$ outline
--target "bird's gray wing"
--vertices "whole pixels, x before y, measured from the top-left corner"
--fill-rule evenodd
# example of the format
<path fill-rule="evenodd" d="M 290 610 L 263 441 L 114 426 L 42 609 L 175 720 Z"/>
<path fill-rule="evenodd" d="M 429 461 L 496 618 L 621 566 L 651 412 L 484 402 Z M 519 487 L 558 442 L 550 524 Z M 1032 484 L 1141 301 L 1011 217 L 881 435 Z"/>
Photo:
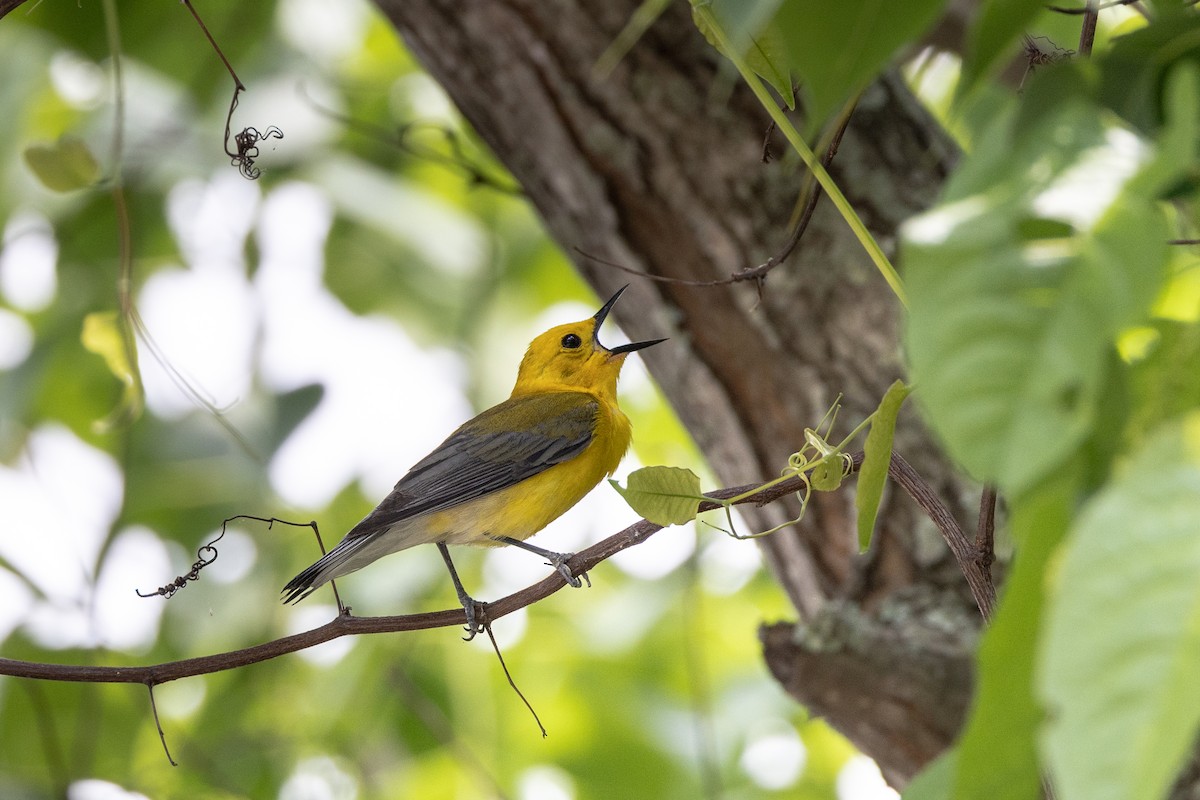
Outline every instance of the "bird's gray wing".
<path fill-rule="evenodd" d="M 592 440 L 599 407 L 593 396 L 580 392 L 559 392 L 512 398 L 488 410 L 463 425 L 405 475 L 386 498 L 345 536 L 347 540 L 371 535 L 405 519 L 449 508 L 509 487 L 582 453 Z"/>

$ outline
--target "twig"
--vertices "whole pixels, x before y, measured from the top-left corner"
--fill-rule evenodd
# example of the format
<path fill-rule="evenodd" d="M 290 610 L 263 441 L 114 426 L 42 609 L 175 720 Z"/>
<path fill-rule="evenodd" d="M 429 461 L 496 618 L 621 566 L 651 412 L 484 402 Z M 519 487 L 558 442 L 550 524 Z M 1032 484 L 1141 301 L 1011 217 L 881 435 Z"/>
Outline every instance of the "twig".
<path fill-rule="evenodd" d="M 1017 88 L 1021 91 L 1026 80 L 1038 67 L 1056 63 L 1072 56 L 1073 52 L 1059 47 L 1046 37 L 1032 37 L 1026 34 L 1023 38 L 1023 51 L 1026 61 L 1026 67 Z M 1038 43 L 1038 39 L 1046 40 L 1049 49 L 1044 49 Z"/>
<path fill-rule="evenodd" d="M 769 164 L 773 158 L 773 154 L 771 148 L 771 139 L 778 125 L 771 119 L 765 132 L 762 147 L 761 163 L 765 164 Z"/>
<path fill-rule="evenodd" d="M 780 264 L 789 257 L 806 231 L 822 193 L 820 184 L 814 181 L 803 211 L 788 240 L 781 250 L 762 264 L 752 268 L 743 269 L 730 277 L 729 282 L 752 280 L 762 281 L 768 272 Z M 828 168 L 836 155 L 854 109 L 856 102 L 851 104 L 843 115 L 841 122 L 821 159 L 822 166 Z"/>
<path fill-rule="evenodd" d="M 976 560 L 981 570 L 990 576 L 990 569 L 994 559 L 994 530 L 995 512 L 997 496 L 995 487 L 987 484 L 982 490 L 975 542 Z"/>
<path fill-rule="evenodd" d="M 1080 55 L 1085 57 L 1090 56 L 1094 42 L 1099 13 L 1095 0 L 1087 0 L 1084 11 L 1078 50 Z"/>
<path fill-rule="evenodd" d="M 139 597 L 146 598 L 160 596 L 170 600 L 180 589 L 185 588 L 188 582 L 199 580 L 199 574 L 205 567 L 214 562 L 219 554 L 215 546 L 225 536 L 225 526 L 230 520 L 223 522 L 220 534 L 214 539 L 198 548 L 196 552 L 197 558 L 188 572 L 177 577 L 172 581 L 154 591 L 144 593 L 138 589 L 134 590 Z M 211 552 L 211 557 L 207 556 L 206 552 Z"/>
<path fill-rule="evenodd" d="M 1081 7 L 1068 7 L 1053 5 L 1046 5 L 1047 10 L 1066 15 L 1084 15 L 1088 13 L 1089 7 L 1094 4 L 1089 2 L 1087 6 Z M 1102 10 L 1114 7 L 1126 5 L 1136 5 L 1141 0 L 1107 0 L 1109 1 L 1094 5 L 1095 10 Z"/>
<path fill-rule="evenodd" d="M 357 617 L 341 614 L 326 624 L 304 632 L 233 651 L 146 666 L 100 666 L 53 664 L 0 658 L 0 675 L 33 679 L 74 682 L 160 684 L 179 679 L 243 667 L 302 650 L 345 636 L 420 630 L 464 625 L 466 620 L 463 608 L 395 616 Z M 894 452 L 888 472 L 930 517 L 942 533 L 963 572 L 981 613 L 988 620 L 995 603 L 995 588 L 989 576 L 980 571 L 974 559 L 975 549 L 939 498 L 903 458 Z M 642 543 L 663 527 L 644 519 L 576 554 L 568 563 L 572 575 L 581 575 L 622 551 Z M 757 491 L 758 483 L 706 493 L 712 500 L 699 503 L 698 513 L 723 507 L 718 501 L 737 498 L 737 504 L 750 503 L 762 506 L 804 489 L 804 477 L 797 476 Z M 567 585 L 563 576 L 556 571 L 541 581 L 487 605 L 489 619 L 493 621 L 552 595 Z M 862 451 L 851 455 L 851 473 L 862 465 Z"/>
<path fill-rule="evenodd" d="M 273 517 L 265 518 L 249 515 L 239 515 L 226 520 L 226 522 L 238 519 L 245 519 L 267 523 L 269 531 L 275 522 L 295 527 L 310 527 L 314 534 L 320 551 L 323 557 L 327 553 L 316 521 L 312 520 L 306 523 L 299 523 Z M 341 615 L 349 615 L 351 608 L 343 604 L 335 580 L 331 579 L 329 583 L 334 595 L 337 606 Z"/>
<path fill-rule="evenodd" d="M 543 739 L 548 736 L 547 731 L 530 702 L 516 684 L 507 666 L 499 648 L 493 633 L 490 620 L 484 622 L 483 627 L 486 632 L 509 685 L 529 710 L 541 732 Z"/>
<path fill-rule="evenodd" d="M 1182 239 L 1173 239 L 1168 241 L 1168 245 L 1195 245 L 1200 244 L 1200 238 L 1184 238 Z"/>
<path fill-rule="evenodd" d="M 172 757 L 167 744 L 164 731 L 161 725 L 154 695 L 154 684 L 147 684 L 151 706 L 153 713 L 154 720 L 160 740 L 169 763 L 174 767 L 179 766 Z"/>
<path fill-rule="evenodd" d="M 990 620 L 996 601 L 995 587 L 989 573 L 981 569 L 976 557 L 977 550 L 964 534 L 950 512 L 932 490 L 899 453 L 893 452 L 888 473 L 916 501 L 938 528 L 956 560 L 967 582 L 977 606 L 985 620 Z"/>
<path fill-rule="evenodd" d="M 223 146 L 233 165 L 238 167 L 240 173 L 249 180 L 256 180 L 261 174 L 261 170 L 253 164 L 259 155 L 258 143 L 267 139 L 274 138 L 282 139 L 285 134 L 277 127 L 271 124 L 262 133 L 253 127 L 246 127 L 232 137 L 237 151 L 231 150 L 229 145 L 232 117 L 239 103 L 239 94 L 247 89 L 194 7 L 190 0 L 181 0 L 194 18 L 212 47 L 229 73 L 234 83 L 234 89 L 227 115 L 224 133 Z"/>
<path fill-rule="evenodd" d="M 460 626 L 465 623 L 465 611 L 458 609 L 394 616 L 360 617 L 341 615 L 320 627 L 239 650 L 146 666 L 98 666 L 52 664 L 0 658 L 0 675 L 34 679 L 75 682 L 160 684 L 175 680 L 248 666 L 312 647 L 344 636 L 409 631 Z M 593 568 L 619 552 L 642 543 L 663 527 L 641 519 L 627 528 L 576 554 L 568 563 L 576 576 Z M 488 605 L 489 618 L 493 621 L 548 597 L 567 585 L 563 576 L 555 571 L 543 580 Z M 799 477 L 741 500 L 763 505 L 795 492 L 803 486 Z M 719 500 L 743 495 L 757 486 L 753 484 L 713 492 L 708 495 Z M 708 502 L 700 504 L 700 511 L 719 509 L 720 503 Z"/>
<path fill-rule="evenodd" d="M 767 274 L 786 260 L 795 249 L 808 227 L 822 193 L 821 185 L 814 180 L 803 210 L 787 241 L 779 251 L 757 266 L 744 268 L 731 274 L 728 278 L 703 281 L 651 274 L 613 262 L 586 252 L 577 247 L 573 248 L 578 254 L 597 263 L 614 268 L 635 276 L 658 282 L 685 286 L 710 287 L 749 281 L 754 281 L 761 285 Z M 827 169 L 836 155 L 857 101 L 849 103 L 843 114 L 840 124 L 819 162 Z M 764 152 L 775 124 L 773 120 L 766 136 L 768 141 L 764 143 Z"/>
<path fill-rule="evenodd" d="M 308 95 L 302 86 L 301 91 L 310 106 L 319 113 L 342 124 L 349 129 L 416 158 L 451 169 L 460 170 L 472 186 L 485 186 L 501 193 L 516 197 L 523 197 L 526 192 L 518 185 L 510 185 L 489 174 L 468 159 L 463 149 L 458 133 L 447 125 L 418 120 L 401 125 L 395 130 L 371 122 L 360 120 L 327 107 Z M 423 127 L 436 131 L 443 136 L 453 155 L 447 156 L 413 142 L 411 134 Z"/>
<path fill-rule="evenodd" d="M 192 4 L 190 0 L 181 0 L 192 15 L 231 76 L 235 84 L 237 91 L 244 91 L 245 87 L 236 73 L 231 64 L 209 31 L 207 27 Z M 235 91 L 235 100 L 237 95 Z"/>

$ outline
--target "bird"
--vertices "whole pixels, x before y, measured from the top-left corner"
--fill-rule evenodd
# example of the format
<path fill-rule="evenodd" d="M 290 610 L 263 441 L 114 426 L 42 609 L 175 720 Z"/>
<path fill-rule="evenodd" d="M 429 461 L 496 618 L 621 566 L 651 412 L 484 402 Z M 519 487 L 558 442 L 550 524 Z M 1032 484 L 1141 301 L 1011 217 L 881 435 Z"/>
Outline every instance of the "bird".
<path fill-rule="evenodd" d="M 543 557 L 574 588 L 582 585 L 567 563 L 573 554 L 550 551 L 525 541 L 576 504 L 618 466 L 631 442 L 631 424 L 617 403 L 617 381 L 627 355 L 667 340 L 656 339 L 607 348 L 598 339 L 601 326 L 628 285 L 617 291 L 592 317 L 552 328 L 533 339 L 519 365 L 516 381 L 510 397 L 463 424 L 397 482 L 392 491 L 324 556 L 295 576 L 282 590 L 284 603 L 297 603 L 325 583 L 358 570 L 387 555 L 422 544 L 436 543 L 465 612 L 467 640 L 484 629 L 475 600 L 466 592 L 451 559 L 448 545 L 516 546 Z"/>

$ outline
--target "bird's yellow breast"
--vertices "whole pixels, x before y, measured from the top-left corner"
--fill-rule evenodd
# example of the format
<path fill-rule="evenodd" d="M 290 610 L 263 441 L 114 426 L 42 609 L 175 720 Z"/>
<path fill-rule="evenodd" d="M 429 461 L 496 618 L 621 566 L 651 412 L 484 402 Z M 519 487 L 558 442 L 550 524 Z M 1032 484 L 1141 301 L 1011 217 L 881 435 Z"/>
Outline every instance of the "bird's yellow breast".
<path fill-rule="evenodd" d="M 438 539 L 449 544 L 492 545 L 492 538 L 507 537 L 523 540 L 535 534 L 578 502 L 605 477 L 615 471 L 629 445 L 631 437 L 630 423 L 614 402 L 606 402 L 601 398 L 595 431 L 591 442 L 581 454 L 510 487 L 427 517 L 425 521 L 428 531 Z"/>

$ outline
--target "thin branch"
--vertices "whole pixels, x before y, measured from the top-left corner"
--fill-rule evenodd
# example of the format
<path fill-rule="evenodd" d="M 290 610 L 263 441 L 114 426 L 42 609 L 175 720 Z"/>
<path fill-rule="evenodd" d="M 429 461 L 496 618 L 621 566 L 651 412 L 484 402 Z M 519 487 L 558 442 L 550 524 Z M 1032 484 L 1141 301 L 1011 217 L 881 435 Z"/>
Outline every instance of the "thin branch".
<path fill-rule="evenodd" d="M 244 91 L 245 87 L 236 73 L 231 64 L 221 49 L 194 7 L 190 0 L 182 0 L 182 1 L 194 18 L 212 47 L 217 54 L 229 73 L 235 84 L 237 91 Z M 238 93 L 235 91 L 235 100 Z"/>
<path fill-rule="evenodd" d="M 198 548 L 196 552 L 196 560 L 188 572 L 179 576 L 169 583 L 153 591 L 145 592 L 135 588 L 135 592 L 139 597 L 146 598 L 161 596 L 168 600 L 176 594 L 180 589 L 185 588 L 188 582 L 199 580 L 201 571 L 216 560 L 219 554 L 216 545 L 225 536 L 227 524 L 237 517 L 224 520 L 218 536 Z"/>
<path fill-rule="evenodd" d="M 42 680 L 103 683 L 139 683 L 152 686 L 187 677 L 234 669 L 266 661 L 345 636 L 409 631 L 459 626 L 466 622 L 464 609 L 459 609 L 394 616 L 354 617 L 343 613 L 321 627 L 239 650 L 146 666 L 100 666 L 51 664 L 0 658 L 0 675 Z M 981 571 L 975 557 L 976 551 L 942 501 L 899 454 L 893 453 L 888 474 L 912 497 L 938 527 L 961 568 L 982 615 L 989 620 L 995 604 L 995 588 L 989 575 Z M 572 575 L 580 576 L 621 551 L 642 543 L 664 527 L 643 519 L 573 556 L 567 564 Z M 718 490 L 705 495 L 713 500 L 699 503 L 698 513 L 723 507 L 718 501 L 734 499 L 739 504 L 751 502 L 761 506 L 804 489 L 804 477 L 798 476 L 761 488 L 755 484 Z M 488 604 L 488 619 L 492 622 L 552 595 L 567 585 L 564 576 L 556 571 L 539 582 Z M 858 470 L 864 457 L 861 451 L 852 455 L 850 473 Z"/>
<path fill-rule="evenodd" d="M 995 512 L 997 497 L 995 486 L 986 485 L 982 490 L 975 542 L 976 560 L 980 568 L 990 576 L 990 569 L 994 559 L 994 534 Z"/>
<path fill-rule="evenodd" d="M 977 560 L 977 551 L 973 543 L 969 541 L 950 512 L 932 490 L 899 453 L 893 452 L 888 473 L 920 506 L 942 534 L 966 579 L 976 604 L 985 620 L 990 620 L 996 601 L 996 593 L 994 584 L 989 573 L 982 570 Z"/>
<path fill-rule="evenodd" d="M 1047 5 L 1046 8 L 1053 12 L 1068 15 L 1086 15 L 1089 11 L 1089 7 L 1094 4 L 1090 3 L 1083 7 L 1068 7 L 1053 5 Z M 1126 5 L 1136 5 L 1141 0 L 1107 0 L 1109 1 L 1093 5 L 1096 10 L 1102 10 L 1114 7 Z"/>
<path fill-rule="evenodd" d="M 153 684 L 147 684 L 147 688 L 149 692 L 149 697 L 155 723 L 160 740 L 164 749 L 165 754 L 171 766 L 177 767 L 178 763 L 174 761 L 169 750 L 165 737 L 165 733 L 161 725 L 154 694 L 154 688 Z"/>
<path fill-rule="evenodd" d="M 528 709 L 540 730 L 543 738 L 547 737 L 548 733 L 533 706 L 516 684 L 507 666 L 494 636 L 490 620 L 483 623 L 483 627 L 488 637 L 509 685 Z"/>
<path fill-rule="evenodd" d="M 121 183 L 121 162 L 124 146 L 124 110 L 125 106 L 120 29 L 115 0 L 104 0 L 102 5 L 105 23 L 106 37 L 112 63 L 114 124 L 109 168 L 114 182 L 119 187 Z"/>
<path fill-rule="evenodd" d="M 1079 54 L 1085 57 L 1090 56 L 1094 42 L 1099 14 L 1097 3 L 1093 0 L 1087 0 L 1084 11 L 1078 50 Z"/>
<path fill-rule="evenodd" d="M 351 608 L 343 603 L 335 580 L 331 578 L 329 583 L 334 595 L 336 604 L 341 615 L 350 615 Z M 319 531 L 319 528 L 316 521 L 312 520 L 307 524 L 312 528 L 320 550 L 322 557 L 327 554 L 326 549 Z M 272 517 L 267 529 L 269 529 L 275 521 L 290 525 L 296 525 L 285 520 L 278 520 Z"/>
<path fill-rule="evenodd" d="M 25 0 L 0 0 L 0 19 L 12 11 L 25 2 Z"/>
<path fill-rule="evenodd" d="M 239 103 L 239 96 L 246 88 L 213 36 L 192 4 L 191 0 L 182 0 L 234 81 L 234 89 L 227 115 L 224 133 L 223 146 L 226 153 L 231 159 L 231 164 L 238 167 L 240 174 L 249 180 L 256 180 L 261 174 L 261 170 L 254 165 L 254 161 L 259 157 L 258 143 L 273 138 L 281 139 L 285 136 L 278 127 L 271 125 L 261 132 L 253 127 L 244 128 L 232 138 L 236 146 L 236 152 L 230 149 L 229 141 L 233 115 Z"/>
<path fill-rule="evenodd" d="M 729 282 L 752 280 L 762 281 L 768 272 L 786 260 L 792 253 L 806 231 L 822 193 L 821 185 L 814 180 L 801 215 L 788 240 L 781 250 L 762 264 L 752 268 L 744 269 L 731 276 Z M 848 106 L 842 115 L 842 119 L 821 160 L 822 165 L 828 169 L 836 155 L 857 102 L 856 98 Z"/>
<path fill-rule="evenodd" d="M 483 168 L 472 163 L 464 150 L 459 134 L 448 125 L 417 120 L 399 125 L 396 130 L 341 113 L 322 104 L 311 96 L 301 86 L 301 93 L 312 108 L 319 113 L 340 123 L 350 130 L 393 148 L 414 158 L 438 165 L 463 175 L 471 186 L 484 186 L 500 193 L 515 197 L 523 197 L 526 192 L 518 185 L 512 185 L 486 172 Z M 423 128 L 435 131 L 443 137 L 451 151 L 451 155 L 447 156 L 419 143 L 412 134 Z"/>
<path fill-rule="evenodd" d="M 710 287 L 749 281 L 755 281 L 760 285 L 770 271 L 784 262 L 795 249 L 808 227 L 822 193 L 821 185 L 814 180 L 805 200 L 804 208 L 787 241 L 779 251 L 757 266 L 744 268 L 731 274 L 728 278 L 711 280 L 692 280 L 652 274 L 622 265 L 588 253 L 577 247 L 573 248 L 578 254 L 597 263 L 614 268 L 635 276 L 658 282 L 685 286 Z M 848 103 L 841 116 L 840 123 L 820 161 L 823 167 L 828 168 L 836 155 L 849 122 L 857 103 L 857 98 Z M 768 140 L 775 124 L 773 120 L 767 134 Z"/>
<path fill-rule="evenodd" d="M 147 666 L 115 666 L 61 665 L 0 658 L 0 675 L 36 679 L 74 682 L 162 684 L 173 680 L 248 666 L 312 647 L 344 636 L 399 632 L 465 625 L 465 614 L 462 608 L 395 616 L 358 617 L 342 614 L 324 625 L 307 631 L 238 650 Z M 627 528 L 576 554 L 568 563 L 574 575 L 582 574 L 619 552 L 644 542 L 663 527 L 641 519 Z M 543 580 L 488 605 L 489 619 L 493 621 L 548 597 L 566 586 L 566 580 L 556 570 Z M 796 477 L 741 501 L 765 504 L 798 491 L 803 483 Z M 708 496 L 718 499 L 732 498 L 754 489 L 755 484 L 712 492 Z M 701 512 L 721 507 L 715 501 L 700 504 Z"/>
<path fill-rule="evenodd" d="M 1026 62 L 1026 67 L 1017 88 L 1019 93 L 1023 88 L 1026 79 L 1039 67 L 1056 63 L 1072 56 L 1074 52 L 1059 47 L 1045 36 L 1033 37 L 1026 34 L 1023 37 L 1023 52 Z M 1047 42 L 1045 47 L 1039 44 L 1039 40 Z"/>

